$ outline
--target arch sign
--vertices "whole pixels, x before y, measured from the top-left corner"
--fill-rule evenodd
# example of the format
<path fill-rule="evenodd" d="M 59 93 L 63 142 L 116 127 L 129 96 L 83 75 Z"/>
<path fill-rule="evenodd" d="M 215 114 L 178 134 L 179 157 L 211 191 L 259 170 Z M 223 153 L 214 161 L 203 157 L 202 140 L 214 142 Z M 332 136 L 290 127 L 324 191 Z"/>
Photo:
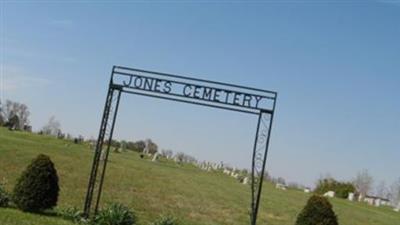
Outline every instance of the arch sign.
<path fill-rule="evenodd" d="M 176 75 L 130 68 L 119 66 L 113 66 L 112 71 L 98 138 L 96 145 L 92 167 L 89 180 L 84 209 L 84 213 L 86 217 L 97 213 L 100 200 L 112 137 L 121 95 L 123 93 L 127 93 L 162 99 L 216 108 L 257 115 L 258 119 L 252 155 L 251 186 L 251 207 L 250 225 L 256 225 L 258 209 L 259 207 L 264 175 L 269 143 L 277 96 L 276 92 L 236 85 Z M 106 157 L 100 157 L 102 153 Z"/>

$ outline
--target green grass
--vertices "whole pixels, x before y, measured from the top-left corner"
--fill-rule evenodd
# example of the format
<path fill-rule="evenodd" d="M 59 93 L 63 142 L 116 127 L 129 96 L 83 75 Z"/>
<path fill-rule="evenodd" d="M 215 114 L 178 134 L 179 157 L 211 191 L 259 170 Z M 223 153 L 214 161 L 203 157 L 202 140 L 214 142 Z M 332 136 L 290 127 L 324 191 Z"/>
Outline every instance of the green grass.
<path fill-rule="evenodd" d="M 28 213 L 26 213 L 13 209 L 6 209 L 0 208 L 0 224 L 5 225 L 60 225 L 73 225 L 73 223 L 50 215 L 40 215 Z"/>
<path fill-rule="evenodd" d="M 138 154 L 131 152 L 117 154 L 112 152 L 107 172 L 103 194 L 102 203 L 114 201 L 121 202 L 133 208 L 137 213 L 140 224 L 145 225 L 154 220 L 161 214 L 171 214 L 180 219 L 183 224 L 192 225 L 240 225 L 249 224 L 249 217 L 250 191 L 249 186 L 238 183 L 235 179 L 219 173 L 202 171 L 190 165 L 179 166 L 172 162 L 164 162 L 155 163 L 145 159 L 140 159 Z M 58 207 L 62 208 L 75 206 L 82 208 L 92 159 L 92 153 L 87 146 L 74 144 L 70 142 L 49 137 L 20 132 L 10 132 L 0 127 L 0 181 L 6 182 L 5 189 L 11 191 L 19 175 L 36 155 L 43 153 L 49 155 L 55 164 L 60 178 L 60 195 Z M 287 225 L 294 224 L 297 215 L 304 205 L 310 195 L 294 190 L 283 191 L 275 189 L 271 183 L 264 186 L 259 218 L 259 224 L 280 225 Z M 330 199 L 338 216 L 341 225 L 400 225 L 400 214 L 388 208 L 378 208 L 360 203 L 355 203 L 339 199 Z M 68 222 L 52 217 L 37 216 L 20 212 L 12 209 L 0 209 L 0 224 L 30 224 L 34 225 L 51 224 L 69 224 Z"/>

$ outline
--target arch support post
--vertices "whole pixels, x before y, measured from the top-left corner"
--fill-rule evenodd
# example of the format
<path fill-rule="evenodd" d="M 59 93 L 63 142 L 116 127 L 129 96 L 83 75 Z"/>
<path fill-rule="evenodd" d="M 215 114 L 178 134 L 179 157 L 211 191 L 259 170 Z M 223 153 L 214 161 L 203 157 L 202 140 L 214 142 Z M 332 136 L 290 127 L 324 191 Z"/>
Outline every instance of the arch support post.
<path fill-rule="evenodd" d="M 111 146 L 112 138 L 116 119 L 121 95 L 121 89 L 117 86 L 113 85 L 111 78 L 105 104 L 103 113 L 98 137 L 94 151 L 93 161 L 90 174 L 86 196 L 84 206 L 84 217 L 89 218 L 92 213 L 96 214 L 98 209 L 103 185 L 109 153 Z"/>
<path fill-rule="evenodd" d="M 251 178 L 251 210 L 250 215 L 251 225 L 256 225 L 258 212 L 260 203 L 260 199 L 262 192 L 262 188 L 265 175 L 265 169 L 268 150 L 270 138 L 271 133 L 274 110 L 271 112 L 267 112 L 261 111 L 258 118 L 257 129 L 254 143 L 253 152 L 252 163 Z M 273 107 L 275 109 L 275 102 Z"/>

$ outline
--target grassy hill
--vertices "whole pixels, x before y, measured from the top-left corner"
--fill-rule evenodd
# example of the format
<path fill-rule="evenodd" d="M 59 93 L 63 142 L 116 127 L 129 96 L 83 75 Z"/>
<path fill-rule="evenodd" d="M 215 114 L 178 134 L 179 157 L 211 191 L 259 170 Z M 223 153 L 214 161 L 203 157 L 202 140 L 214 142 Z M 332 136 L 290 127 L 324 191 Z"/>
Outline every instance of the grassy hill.
<path fill-rule="evenodd" d="M 139 155 L 133 152 L 125 153 L 112 153 L 110 157 L 103 194 L 102 203 L 113 201 L 121 202 L 133 208 L 137 213 L 140 224 L 146 225 L 161 214 L 171 214 L 179 218 L 183 224 L 192 225 L 240 225 L 249 224 L 248 212 L 250 200 L 250 190 L 249 186 L 238 183 L 235 179 L 217 172 L 204 172 L 193 166 L 189 165 L 180 166 L 172 162 L 163 161 L 155 163 L 145 159 L 140 159 Z M 59 174 L 61 190 L 58 207 L 62 208 L 75 206 L 82 208 L 92 159 L 92 153 L 87 146 L 74 144 L 68 141 L 32 134 L 20 132 L 12 132 L 0 127 L 0 181 L 5 182 L 5 188 L 10 192 L 20 174 L 35 156 L 41 153 L 49 155 L 54 162 Z M 280 225 L 287 225 L 294 224 L 296 217 L 310 195 L 300 191 L 292 190 L 284 191 L 275 189 L 272 184 L 266 183 L 260 209 L 259 224 Z M 330 199 L 338 216 L 340 225 L 400 225 L 400 214 L 388 208 L 382 207 L 378 208 L 361 203 L 356 203 L 338 199 Z M 39 216 L 20 212 L 13 209 L 0 209 L 0 224 L 71 224 L 58 218 Z"/>

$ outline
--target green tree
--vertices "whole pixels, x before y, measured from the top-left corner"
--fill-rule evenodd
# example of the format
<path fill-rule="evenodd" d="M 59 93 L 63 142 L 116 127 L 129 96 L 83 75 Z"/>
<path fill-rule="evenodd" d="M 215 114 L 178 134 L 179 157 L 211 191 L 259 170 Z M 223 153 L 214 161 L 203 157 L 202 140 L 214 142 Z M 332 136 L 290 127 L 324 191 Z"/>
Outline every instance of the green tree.
<path fill-rule="evenodd" d="M 15 130 L 19 129 L 19 125 L 20 121 L 18 116 L 16 115 L 14 115 L 10 118 L 9 118 L 8 122 L 6 124 L 10 130 Z"/>
<path fill-rule="evenodd" d="M 357 190 L 356 189 L 352 183 L 348 182 L 339 182 L 332 178 L 324 178 L 326 179 L 322 179 L 318 180 L 317 185 L 314 191 L 316 193 L 321 195 L 329 191 L 334 191 L 337 198 L 347 198 L 349 193 L 353 193 Z"/>

